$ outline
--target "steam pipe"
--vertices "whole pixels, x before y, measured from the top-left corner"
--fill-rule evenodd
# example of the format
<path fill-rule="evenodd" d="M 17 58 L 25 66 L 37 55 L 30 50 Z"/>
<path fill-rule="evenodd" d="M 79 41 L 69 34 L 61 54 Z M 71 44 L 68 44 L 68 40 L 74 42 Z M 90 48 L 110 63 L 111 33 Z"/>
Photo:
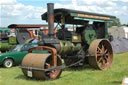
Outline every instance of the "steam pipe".
<path fill-rule="evenodd" d="M 48 34 L 51 39 L 54 39 L 54 4 L 52 3 L 48 3 L 47 6 L 47 11 L 48 25 L 48 30 L 49 30 Z"/>

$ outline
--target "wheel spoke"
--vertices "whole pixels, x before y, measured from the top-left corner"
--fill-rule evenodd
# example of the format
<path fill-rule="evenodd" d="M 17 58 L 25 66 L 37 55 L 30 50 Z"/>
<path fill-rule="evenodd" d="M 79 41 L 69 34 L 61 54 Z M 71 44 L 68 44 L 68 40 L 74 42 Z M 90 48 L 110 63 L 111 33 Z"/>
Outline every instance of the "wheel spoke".
<path fill-rule="evenodd" d="M 108 60 L 108 58 L 106 56 L 104 57 L 107 62 Z"/>
<path fill-rule="evenodd" d="M 106 53 L 106 56 L 109 56 L 109 53 Z"/>
<path fill-rule="evenodd" d="M 106 49 L 104 53 L 107 53 L 108 50 Z"/>
<path fill-rule="evenodd" d="M 98 46 L 98 50 L 100 51 L 101 54 L 102 51 Z"/>
<path fill-rule="evenodd" d="M 97 53 L 100 53 L 100 50 L 97 49 Z"/>
<path fill-rule="evenodd" d="M 104 52 L 104 47 L 102 43 L 102 52 Z"/>
<path fill-rule="evenodd" d="M 101 54 L 97 54 L 97 56 L 103 56 Z"/>
<path fill-rule="evenodd" d="M 99 60 L 98 59 L 98 64 L 101 62 L 102 58 L 101 56 Z"/>
<path fill-rule="evenodd" d="M 97 56 L 100 56 L 100 58 L 97 63 L 99 63 L 97 64 L 101 67 L 105 67 L 104 66 L 108 61 L 109 54 L 108 52 L 107 54 L 108 50 L 107 48 L 106 50 L 103 44 L 101 44 L 101 48 L 99 47 L 98 46 Z M 104 56 L 100 53 L 105 53 L 105 56 Z M 101 61 L 101 65 L 100 63 Z M 98 52 L 99 51 L 101 52 Z M 108 56 L 108 57 L 107 58 L 107 56 Z"/>
<path fill-rule="evenodd" d="M 46 63 L 47 67 L 50 68 L 52 66 L 50 64 Z"/>

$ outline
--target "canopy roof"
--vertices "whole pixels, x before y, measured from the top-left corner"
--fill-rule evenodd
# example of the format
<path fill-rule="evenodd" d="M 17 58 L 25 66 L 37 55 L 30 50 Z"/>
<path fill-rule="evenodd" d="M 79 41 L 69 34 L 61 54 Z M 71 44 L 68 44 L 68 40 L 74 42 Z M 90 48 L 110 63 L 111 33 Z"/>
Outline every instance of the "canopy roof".
<path fill-rule="evenodd" d="M 65 18 L 65 24 L 82 24 L 89 21 L 104 22 L 109 21 L 113 21 L 113 19 L 117 18 L 114 16 L 109 15 L 101 14 L 94 13 L 81 11 L 67 9 L 61 8 L 59 9 L 54 9 L 54 15 L 55 21 L 53 22 L 59 22 L 60 23 L 61 22 L 61 18 L 63 18 L 60 16 L 64 16 Z M 42 20 L 46 20 L 47 22 L 47 12 L 45 12 L 45 13 L 41 15 L 42 19 Z"/>
<path fill-rule="evenodd" d="M 12 24 L 7 27 L 9 28 L 37 28 L 44 27 L 48 27 L 48 25 L 36 24 Z"/>

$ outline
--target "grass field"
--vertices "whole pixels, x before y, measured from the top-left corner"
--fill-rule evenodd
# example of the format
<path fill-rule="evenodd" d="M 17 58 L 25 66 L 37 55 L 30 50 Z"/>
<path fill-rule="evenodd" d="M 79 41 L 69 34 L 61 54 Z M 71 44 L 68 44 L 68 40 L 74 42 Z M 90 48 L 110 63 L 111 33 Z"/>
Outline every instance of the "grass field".
<path fill-rule="evenodd" d="M 114 61 L 111 68 L 109 70 L 103 71 L 95 70 L 89 67 L 85 67 L 77 70 L 67 69 L 65 69 L 59 79 L 52 81 L 48 81 L 34 80 L 28 79 L 25 77 L 24 76 L 19 67 L 14 67 L 10 69 L 0 68 L 0 85 L 121 85 L 122 81 L 122 80 L 124 77 L 128 77 L 128 53 L 124 53 L 122 54 L 115 54 L 114 57 Z"/>

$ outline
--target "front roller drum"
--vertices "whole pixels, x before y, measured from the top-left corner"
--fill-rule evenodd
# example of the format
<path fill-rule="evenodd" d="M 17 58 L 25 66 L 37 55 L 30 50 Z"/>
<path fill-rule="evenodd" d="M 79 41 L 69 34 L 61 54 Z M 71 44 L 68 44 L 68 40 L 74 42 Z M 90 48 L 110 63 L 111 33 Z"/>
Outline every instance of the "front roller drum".
<path fill-rule="evenodd" d="M 108 40 L 100 39 L 96 39 L 98 40 L 94 40 L 91 44 L 89 48 L 89 50 L 88 50 L 90 55 L 88 59 L 89 59 L 89 63 L 92 67 L 100 70 L 104 70 L 108 69 L 111 65 L 113 60 L 113 52 L 112 47 L 109 41 Z"/>
<path fill-rule="evenodd" d="M 53 80 L 59 78 L 60 75 L 62 71 L 61 69 L 54 70 L 48 71 L 42 70 L 44 69 L 46 69 L 50 68 L 54 65 L 52 59 L 52 57 L 50 53 L 31 53 L 27 54 L 24 58 L 22 62 L 22 65 L 20 66 L 25 67 L 31 68 L 29 69 L 22 68 L 22 71 L 26 77 L 35 78 L 35 79 L 48 80 Z M 60 57 L 57 56 L 57 66 L 63 65 L 62 64 Z M 43 69 L 41 70 L 37 70 L 39 69 Z M 31 71 L 31 76 L 30 74 Z M 37 69 L 34 69 L 35 68 Z"/>

